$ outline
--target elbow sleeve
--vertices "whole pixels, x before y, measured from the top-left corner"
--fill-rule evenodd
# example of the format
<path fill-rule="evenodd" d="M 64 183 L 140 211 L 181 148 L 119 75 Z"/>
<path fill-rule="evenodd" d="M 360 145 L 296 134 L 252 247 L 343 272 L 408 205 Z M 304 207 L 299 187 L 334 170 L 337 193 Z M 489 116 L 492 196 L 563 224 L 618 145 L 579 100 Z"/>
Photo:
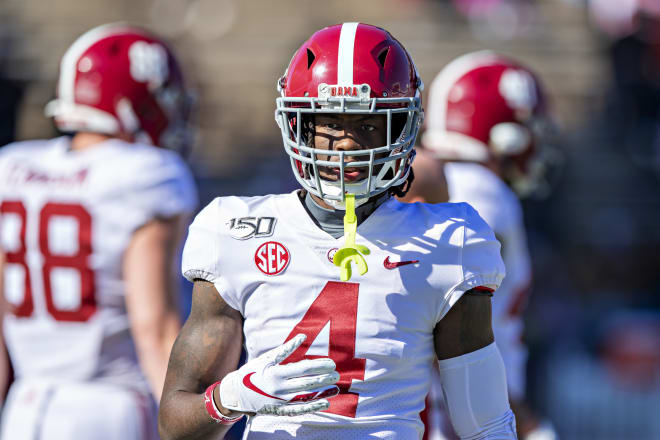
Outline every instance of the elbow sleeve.
<path fill-rule="evenodd" d="M 515 419 L 509 405 L 505 369 L 501 355 L 494 342 L 488 346 L 470 353 L 438 362 L 445 403 L 453 426 L 458 436 L 462 439 L 516 439 Z"/>

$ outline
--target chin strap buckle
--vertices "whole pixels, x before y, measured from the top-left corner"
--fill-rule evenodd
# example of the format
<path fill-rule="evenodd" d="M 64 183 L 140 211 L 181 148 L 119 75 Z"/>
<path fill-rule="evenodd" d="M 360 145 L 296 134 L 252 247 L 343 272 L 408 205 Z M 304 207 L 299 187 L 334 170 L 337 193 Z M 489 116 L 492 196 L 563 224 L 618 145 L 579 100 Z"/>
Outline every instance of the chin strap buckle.
<path fill-rule="evenodd" d="M 345 205 L 344 228 L 345 244 L 335 254 L 333 258 L 333 263 L 340 268 L 340 278 L 343 282 L 350 280 L 352 273 L 351 263 L 354 261 L 361 276 L 368 272 L 368 265 L 362 254 L 367 255 L 371 252 L 366 246 L 356 244 L 357 220 L 355 212 L 355 194 L 345 194 Z"/>

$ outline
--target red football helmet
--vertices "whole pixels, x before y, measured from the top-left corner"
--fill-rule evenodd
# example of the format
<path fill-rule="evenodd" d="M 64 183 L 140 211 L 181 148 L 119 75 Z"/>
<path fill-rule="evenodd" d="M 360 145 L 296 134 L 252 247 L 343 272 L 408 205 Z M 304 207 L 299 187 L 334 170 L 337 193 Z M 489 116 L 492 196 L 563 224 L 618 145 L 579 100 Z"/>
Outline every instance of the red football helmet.
<path fill-rule="evenodd" d="M 481 51 L 464 55 L 449 63 L 438 75 L 429 88 L 429 107 L 426 120 L 426 130 L 422 139 L 422 144 L 443 159 L 481 162 L 485 163 L 494 159 L 499 162 L 503 178 L 522 196 L 536 190 L 545 168 L 538 142 L 543 130 L 549 125 L 546 109 L 546 98 L 538 78 L 528 69 L 507 57 L 488 51 Z"/>
<path fill-rule="evenodd" d="M 358 204 L 365 202 L 368 198 L 404 183 L 408 177 L 415 139 L 422 121 L 421 96 L 423 85 L 410 56 L 403 46 L 389 33 L 381 28 L 360 23 L 344 23 L 325 28 L 313 34 L 295 53 L 286 71 L 277 84 L 281 96 L 277 99 L 276 120 L 281 129 L 285 150 L 290 157 L 294 174 L 304 188 L 336 207 L 342 207 L 345 193 L 354 193 Z M 359 151 L 330 151 L 314 148 L 300 122 L 311 119 L 314 113 L 383 114 L 387 119 L 387 145 Z M 345 182 L 342 177 L 336 183 L 319 178 L 318 167 L 335 168 L 340 176 L 344 176 L 344 169 L 349 161 L 352 168 L 367 168 L 369 177 L 357 182 Z M 339 156 L 339 162 L 319 160 L 318 156 Z"/>
<path fill-rule="evenodd" d="M 57 127 L 64 132 L 78 132 L 83 131 L 125 136 L 134 141 L 147 143 L 184 152 L 190 144 L 191 134 L 188 123 L 191 111 L 191 100 L 186 88 L 180 67 L 172 52 L 162 40 L 141 29 L 124 24 L 108 24 L 90 30 L 76 40 L 62 58 L 56 99 L 46 106 L 47 116 L 53 116 Z"/>

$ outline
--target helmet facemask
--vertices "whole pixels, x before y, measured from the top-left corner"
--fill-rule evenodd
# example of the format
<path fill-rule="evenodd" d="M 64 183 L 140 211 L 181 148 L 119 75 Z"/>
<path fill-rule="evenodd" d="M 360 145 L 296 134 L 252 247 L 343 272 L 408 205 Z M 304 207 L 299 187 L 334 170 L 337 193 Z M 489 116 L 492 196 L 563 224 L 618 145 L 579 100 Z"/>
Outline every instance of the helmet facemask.
<path fill-rule="evenodd" d="M 277 99 L 276 119 L 281 130 L 285 150 L 290 157 L 294 176 L 306 190 L 322 199 L 333 207 L 344 209 L 344 195 L 348 193 L 355 194 L 357 206 L 393 187 L 403 184 L 408 177 L 414 152 L 413 147 L 422 119 L 421 101 L 420 97 L 382 98 L 370 98 L 370 89 L 368 83 L 349 88 L 358 91 L 356 96 L 331 96 L 332 91 L 342 87 L 320 84 L 318 97 L 281 97 Z M 362 150 L 337 151 L 315 147 L 313 124 L 315 114 L 382 115 L 386 121 L 386 145 Z M 365 177 L 357 182 L 347 182 L 344 176 L 347 168 L 366 170 Z M 320 171 L 334 172 L 339 178 L 335 181 L 322 178 Z"/>

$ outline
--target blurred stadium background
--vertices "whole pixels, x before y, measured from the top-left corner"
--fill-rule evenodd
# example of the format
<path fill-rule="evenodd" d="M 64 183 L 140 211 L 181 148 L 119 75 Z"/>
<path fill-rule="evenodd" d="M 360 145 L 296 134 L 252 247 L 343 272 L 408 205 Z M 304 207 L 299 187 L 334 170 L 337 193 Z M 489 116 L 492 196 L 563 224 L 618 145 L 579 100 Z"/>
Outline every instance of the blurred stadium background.
<path fill-rule="evenodd" d="M 537 409 L 552 420 L 563 439 L 660 439 L 660 85 L 660 0 L 325 0 L 113 0 L 2 0 L 0 7 L 0 145 L 12 140 L 54 136 L 53 124 L 43 117 L 43 105 L 53 97 L 59 59 L 70 43 L 86 29 L 105 22 L 126 21 L 147 27 L 169 39 L 183 63 L 198 100 L 198 140 L 190 160 L 199 182 L 202 206 L 215 195 L 249 195 L 292 190 L 295 186 L 273 117 L 275 84 L 298 45 L 318 28 L 345 21 L 360 21 L 384 27 L 400 40 L 412 55 L 427 85 L 447 62 L 466 51 L 489 48 L 517 57 L 540 74 L 550 95 L 559 130 L 552 144 L 564 154 L 564 167 L 553 192 L 547 199 L 526 201 L 524 206 L 535 273 L 533 293 L 526 312 L 526 340 L 530 347 L 529 394 Z"/>

